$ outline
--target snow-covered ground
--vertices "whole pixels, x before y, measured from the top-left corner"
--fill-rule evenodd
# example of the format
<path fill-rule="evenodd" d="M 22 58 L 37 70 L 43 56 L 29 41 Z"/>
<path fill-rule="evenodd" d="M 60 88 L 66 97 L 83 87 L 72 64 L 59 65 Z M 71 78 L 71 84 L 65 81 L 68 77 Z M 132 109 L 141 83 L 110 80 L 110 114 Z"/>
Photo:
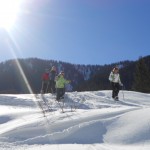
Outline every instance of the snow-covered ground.
<path fill-rule="evenodd" d="M 119 95 L 120 101 L 116 102 L 111 99 L 111 91 L 94 91 L 92 92 L 68 92 L 65 96 L 64 113 L 62 113 L 60 106 L 55 100 L 55 95 L 46 94 L 42 100 L 41 95 L 26 94 L 28 95 L 19 94 L 21 95 L 0 95 L 0 150 L 40 150 L 78 150 L 76 149 L 85 150 L 150 150 L 150 94 L 146 94 L 129 91 L 120 91 Z M 44 99 L 49 106 L 49 110 L 43 101 Z M 44 113 L 40 106 L 46 111 Z"/>

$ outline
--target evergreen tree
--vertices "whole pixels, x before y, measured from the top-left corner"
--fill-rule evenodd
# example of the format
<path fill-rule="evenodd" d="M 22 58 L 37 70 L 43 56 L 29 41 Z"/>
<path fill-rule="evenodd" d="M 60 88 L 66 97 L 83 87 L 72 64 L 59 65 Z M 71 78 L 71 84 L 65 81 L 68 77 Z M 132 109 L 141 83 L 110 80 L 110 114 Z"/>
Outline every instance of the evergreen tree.
<path fill-rule="evenodd" d="M 146 93 L 150 93 L 150 71 L 143 58 L 140 58 L 138 62 L 137 63 L 135 72 L 134 79 L 133 89 L 137 91 Z"/>

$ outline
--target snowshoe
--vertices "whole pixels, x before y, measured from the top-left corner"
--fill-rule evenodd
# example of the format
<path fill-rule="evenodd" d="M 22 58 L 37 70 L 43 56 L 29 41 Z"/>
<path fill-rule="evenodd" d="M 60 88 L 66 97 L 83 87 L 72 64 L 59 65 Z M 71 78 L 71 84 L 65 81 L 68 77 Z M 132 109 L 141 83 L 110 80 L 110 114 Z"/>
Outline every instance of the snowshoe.
<path fill-rule="evenodd" d="M 119 101 L 119 97 L 117 95 L 114 99 L 115 101 Z"/>

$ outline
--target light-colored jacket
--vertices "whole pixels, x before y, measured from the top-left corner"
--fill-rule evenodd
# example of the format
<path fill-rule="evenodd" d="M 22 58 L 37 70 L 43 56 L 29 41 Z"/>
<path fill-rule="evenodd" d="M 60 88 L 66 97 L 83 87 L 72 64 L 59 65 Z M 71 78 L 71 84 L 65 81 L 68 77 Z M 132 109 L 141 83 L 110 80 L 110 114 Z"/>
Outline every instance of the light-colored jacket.
<path fill-rule="evenodd" d="M 119 73 L 115 73 L 111 72 L 109 76 L 110 83 L 111 82 L 122 84 L 121 82 Z"/>
<path fill-rule="evenodd" d="M 56 79 L 56 88 L 65 88 L 65 84 L 71 83 L 70 82 L 70 81 L 65 79 L 63 76 L 64 75 L 59 75 Z"/>

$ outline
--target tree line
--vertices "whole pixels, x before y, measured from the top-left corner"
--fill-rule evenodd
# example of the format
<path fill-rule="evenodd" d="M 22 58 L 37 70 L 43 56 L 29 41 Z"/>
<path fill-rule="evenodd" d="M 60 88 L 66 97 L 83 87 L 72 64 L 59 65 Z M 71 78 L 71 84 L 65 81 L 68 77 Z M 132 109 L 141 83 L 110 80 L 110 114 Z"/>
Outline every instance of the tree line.
<path fill-rule="evenodd" d="M 141 57 L 136 61 L 122 61 L 107 65 L 78 65 L 64 62 L 60 61 L 50 60 L 44 60 L 36 58 L 20 59 L 14 59 L 5 61 L 0 63 L 0 93 L 15 93 L 19 94 L 24 93 L 39 93 L 41 89 L 41 77 L 45 70 L 46 69 L 51 69 L 52 66 L 56 66 L 58 74 L 62 69 L 65 73 L 65 77 L 70 80 L 73 87 L 73 91 L 86 91 L 105 90 L 109 90 L 111 87 L 108 78 L 109 75 L 114 66 L 119 66 L 121 79 L 123 83 L 126 90 L 132 90 L 146 93 L 150 93 L 150 55 L 145 57 Z"/>

